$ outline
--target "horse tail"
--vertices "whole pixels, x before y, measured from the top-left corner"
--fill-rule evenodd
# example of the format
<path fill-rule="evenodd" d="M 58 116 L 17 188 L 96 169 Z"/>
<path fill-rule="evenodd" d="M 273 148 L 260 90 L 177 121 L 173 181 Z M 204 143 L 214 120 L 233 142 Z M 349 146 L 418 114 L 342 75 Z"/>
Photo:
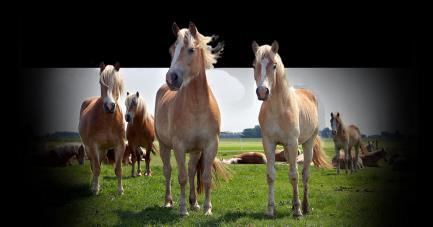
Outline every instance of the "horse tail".
<path fill-rule="evenodd" d="M 152 154 L 154 155 L 159 154 L 159 150 L 157 148 L 154 143 L 152 143 L 151 150 Z"/>
<path fill-rule="evenodd" d="M 217 182 L 221 180 L 227 181 L 231 178 L 231 174 L 221 161 L 215 158 L 212 164 L 212 187 L 216 186 L 215 185 L 214 182 Z M 203 162 L 204 162 L 203 158 L 203 154 L 202 154 L 197 164 L 197 193 L 200 194 L 203 192 L 204 184 L 201 178 L 203 174 L 204 170 L 204 166 Z"/>
<path fill-rule="evenodd" d="M 315 139 L 314 137 L 313 156 L 313 162 L 316 167 L 328 169 L 332 168 L 332 166 L 327 160 L 328 158 L 323 148 L 322 142 L 319 135 L 316 135 Z"/>
<path fill-rule="evenodd" d="M 366 153 L 367 155 L 368 151 L 364 144 L 363 145 L 362 141 L 359 142 L 360 146 L 360 149 L 361 153 L 365 155 Z"/>

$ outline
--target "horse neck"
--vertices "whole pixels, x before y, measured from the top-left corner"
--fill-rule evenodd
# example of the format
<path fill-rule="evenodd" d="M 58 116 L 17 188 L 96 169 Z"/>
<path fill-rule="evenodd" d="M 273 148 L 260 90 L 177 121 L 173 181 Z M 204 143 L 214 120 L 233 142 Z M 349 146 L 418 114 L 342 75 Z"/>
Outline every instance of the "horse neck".
<path fill-rule="evenodd" d="M 137 110 L 135 115 L 134 118 L 133 122 L 136 122 L 141 124 L 142 123 L 146 120 L 147 114 L 146 109 L 144 105 L 144 104 L 145 103 L 140 101 L 139 107 L 137 107 Z"/>
<path fill-rule="evenodd" d="M 285 76 L 284 66 L 280 63 L 277 69 L 275 81 L 272 88 L 271 94 L 269 97 L 270 108 L 272 112 L 272 110 L 279 111 L 283 109 L 287 109 L 287 108 L 293 101 L 294 97 L 290 95 L 290 85 Z"/>
<path fill-rule="evenodd" d="M 204 67 L 199 73 L 197 76 L 194 76 L 189 83 L 178 92 L 179 97 L 180 97 L 184 104 L 188 106 L 192 109 L 198 109 L 206 105 L 209 101 L 209 89 L 205 72 Z"/>
<path fill-rule="evenodd" d="M 344 136 L 346 133 L 346 127 L 342 120 L 340 118 L 340 122 L 339 127 L 337 131 L 339 135 Z"/>

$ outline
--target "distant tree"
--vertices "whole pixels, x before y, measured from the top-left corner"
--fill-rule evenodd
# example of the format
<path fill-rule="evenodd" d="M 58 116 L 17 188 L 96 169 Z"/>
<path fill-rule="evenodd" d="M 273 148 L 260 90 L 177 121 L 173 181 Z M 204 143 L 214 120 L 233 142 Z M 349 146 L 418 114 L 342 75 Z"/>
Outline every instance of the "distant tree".
<path fill-rule="evenodd" d="M 330 138 L 331 136 L 331 130 L 327 127 L 325 128 L 319 132 L 320 136 L 323 138 Z"/>
<path fill-rule="evenodd" d="M 259 125 L 257 125 L 253 128 L 247 128 L 243 130 L 242 134 L 242 138 L 260 138 L 262 137 L 261 133 L 261 129 Z"/>

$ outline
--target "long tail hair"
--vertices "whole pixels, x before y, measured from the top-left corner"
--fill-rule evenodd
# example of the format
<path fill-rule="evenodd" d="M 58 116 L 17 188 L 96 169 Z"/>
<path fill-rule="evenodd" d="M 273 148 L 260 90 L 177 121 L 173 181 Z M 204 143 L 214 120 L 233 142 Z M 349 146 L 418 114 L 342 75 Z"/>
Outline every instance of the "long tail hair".
<path fill-rule="evenodd" d="M 222 180 L 224 181 L 228 181 L 232 176 L 231 174 L 221 161 L 217 159 L 214 159 L 212 166 L 212 187 L 216 186 L 215 185 L 215 182 L 218 182 Z M 203 154 L 202 154 L 197 164 L 197 193 L 200 194 L 203 192 L 204 184 L 201 178 L 203 174 L 204 169 L 203 160 Z"/>
<path fill-rule="evenodd" d="M 159 151 L 153 142 L 152 144 L 151 151 L 153 155 L 159 154 Z"/>
<path fill-rule="evenodd" d="M 328 169 L 332 168 L 332 165 L 328 162 L 328 158 L 323 148 L 322 142 L 319 135 L 318 135 L 314 138 L 313 155 L 313 160 L 312 160 L 315 166 L 319 168 L 323 168 Z"/>

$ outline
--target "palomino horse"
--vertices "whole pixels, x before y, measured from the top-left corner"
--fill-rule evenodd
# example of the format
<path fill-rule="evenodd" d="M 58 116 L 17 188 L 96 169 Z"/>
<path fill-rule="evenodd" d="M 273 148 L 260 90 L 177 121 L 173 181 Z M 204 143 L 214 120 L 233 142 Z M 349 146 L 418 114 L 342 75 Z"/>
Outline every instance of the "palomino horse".
<path fill-rule="evenodd" d="M 136 177 L 136 174 L 141 177 L 141 170 L 140 166 L 141 156 L 139 146 L 143 147 L 147 150 L 144 156 L 146 165 L 146 169 L 145 176 L 151 176 L 150 161 L 150 153 L 153 152 L 154 154 L 154 147 L 153 142 L 155 138 L 154 120 L 150 113 L 148 113 L 146 105 L 142 96 L 140 96 L 138 90 L 135 94 L 131 94 L 127 93 L 127 96 L 125 101 L 126 109 L 125 119 L 128 123 L 127 128 L 127 138 L 129 147 L 131 152 L 132 160 L 132 168 L 131 175 Z M 138 165 L 137 172 L 135 174 L 135 164 L 136 160 Z"/>
<path fill-rule="evenodd" d="M 118 193 L 123 194 L 122 177 L 122 159 L 125 147 L 125 125 L 123 119 L 123 115 L 119 106 L 118 100 L 123 90 L 123 80 L 119 70 L 120 66 L 117 62 L 115 66 L 102 64 L 101 62 L 100 69 L 100 75 L 101 97 L 96 97 L 90 98 L 82 103 L 80 113 L 79 132 L 88 157 L 91 163 L 91 168 L 93 173 L 92 186 L 92 190 L 95 195 L 98 194 L 100 188 L 99 183 L 99 179 L 101 161 L 106 157 L 107 150 L 114 149 L 115 163 L 115 171 L 118 181 Z"/>
<path fill-rule="evenodd" d="M 274 188 L 275 174 L 275 153 L 276 145 L 279 144 L 284 147 L 284 153 L 290 165 L 290 172 L 289 176 L 293 189 L 293 216 L 297 217 L 309 212 L 308 191 L 309 169 L 312 158 L 317 160 L 317 166 L 324 167 L 330 167 L 330 165 L 326 160 L 325 154 L 320 144 L 313 154 L 313 145 L 321 142 L 318 136 L 319 125 L 318 121 L 317 104 L 315 96 L 309 91 L 302 89 L 295 89 L 290 85 L 285 76 L 285 70 L 281 59 L 277 52 L 279 47 L 275 40 L 271 46 L 267 45 L 260 46 L 254 41 L 251 46 L 256 57 L 253 63 L 254 69 L 254 76 L 257 86 L 256 92 L 258 99 L 263 101 L 259 116 L 259 121 L 262 131 L 262 139 L 263 145 L 267 159 L 267 181 L 269 189 L 267 215 L 273 217 L 275 213 Z M 304 196 L 301 212 L 298 194 L 298 178 L 296 158 L 298 154 L 298 143 L 303 145 L 304 155 L 303 176 Z"/>
<path fill-rule="evenodd" d="M 220 124 L 220 111 L 214 96 L 208 84 L 204 69 L 211 69 L 216 61 L 222 49 L 222 43 L 213 48 L 207 44 L 214 38 L 207 37 L 199 33 L 195 25 L 191 22 L 188 29 L 181 29 L 174 23 L 172 28 L 174 34 L 177 38 L 176 42 L 171 46 L 170 51 L 172 58 L 171 65 L 166 75 L 166 82 L 158 91 L 156 97 L 155 122 L 156 136 L 159 142 L 161 155 L 166 183 L 165 207 L 173 207 L 171 192 L 171 176 L 170 153 L 173 148 L 179 171 L 178 181 L 181 187 L 180 200 L 180 215 L 189 215 L 186 207 L 185 190 L 187 179 L 187 172 L 185 162 L 185 153 L 189 152 L 188 174 L 190 187 L 189 201 L 192 209 L 200 209 L 196 197 L 196 189 L 194 185 L 194 178 L 197 172 L 197 191 L 201 193 L 201 186 L 204 185 L 205 194 L 204 209 L 206 215 L 212 215 L 212 208 L 210 194 L 212 179 L 212 167 L 215 172 L 214 176 L 218 176 L 226 178 L 228 173 L 220 162 L 215 159 L 219 142 Z"/>
<path fill-rule="evenodd" d="M 362 143 L 361 139 L 361 135 L 360 131 L 358 127 L 354 125 L 345 126 L 342 120 L 339 111 L 335 114 L 331 112 L 331 119 L 330 121 L 332 129 L 332 134 L 334 142 L 336 155 L 337 165 L 337 172 L 339 175 L 340 169 L 340 150 L 343 148 L 346 160 L 345 165 L 345 169 L 346 175 L 348 172 L 348 168 L 350 168 L 351 172 L 359 170 L 359 165 L 354 165 L 354 160 L 359 160 L 359 149 Z M 351 149 L 353 146 L 355 149 L 355 159 L 352 158 Z M 348 167 L 349 163 L 351 165 Z"/>

